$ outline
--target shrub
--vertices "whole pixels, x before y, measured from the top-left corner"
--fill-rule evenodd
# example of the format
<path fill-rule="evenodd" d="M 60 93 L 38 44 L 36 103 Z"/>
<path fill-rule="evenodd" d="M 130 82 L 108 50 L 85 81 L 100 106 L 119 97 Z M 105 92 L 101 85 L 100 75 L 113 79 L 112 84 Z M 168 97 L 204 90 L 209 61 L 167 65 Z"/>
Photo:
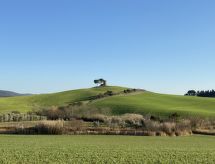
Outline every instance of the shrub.
<path fill-rule="evenodd" d="M 204 123 L 204 119 L 203 119 L 199 117 L 192 117 L 188 118 L 190 121 L 191 127 L 194 129 L 202 127 Z"/>
<path fill-rule="evenodd" d="M 95 121 L 104 122 L 107 120 L 108 116 L 106 116 L 102 114 L 95 114 L 91 116 L 92 120 L 95 122 Z"/>
<path fill-rule="evenodd" d="M 123 91 L 125 94 L 135 92 L 138 90 L 136 89 L 127 89 Z"/>
<path fill-rule="evenodd" d="M 191 126 L 191 121 L 187 119 L 183 119 L 185 120 L 181 120 L 177 122 L 176 126 L 176 130 L 182 130 L 180 131 L 185 130 L 189 129 L 189 131 L 192 127 Z"/>
<path fill-rule="evenodd" d="M 143 124 L 143 128 L 146 130 L 151 131 L 159 131 L 160 129 L 160 123 L 155 121 L 150 120 L 146 119 L 148 120 L 144 120 Z"/>
<path fill-rule="evenodd" d="M 106 122 L 106 124 L 110 127 L 117 127 L 121 126 L 124 127 L 125 125 L 125 124 L 121 118 L 120 116 L 113 116 L 109 118 L 108 118 Z"/>
<path fill-rule="evenodd" d="M 173 121 L 168 121 L 162 122 L 154 121 L 147 119 L 145 119 L 143 128 L 147 131 L 156 132 L 156 135 L 160 136 L 166 135 L 172 136 L 179 135 L 191 134 L 191 125 L 189 120 L 182 120 L 177 122 Z"/>
<path fill-rule="evenodd" d="M 103 116 L 104 123 L 110 127 L 142 127 L 143 125 L 143 123 L 144 119 L 142 115 L 134 114 L 123 114 L 125 115 L 117 116 L 108 116 L 110 117 L 106 116 L 106 117 Z"/>
<path fill-rule="evenodd" d="M 113 91 L 108 91 L 104 93 L 104 96 L 113 96 L 114 95 Z"/>
<path fill-rule="evenodd" d="M 161 124 L 162 131 L 169 135 L 171 135 L 175 132 L 176 126 L 177 125 L 173 122 L 165 122 Z"/>
<path fill-rule="evenodd" d="M 60 119 L 65 120 L 71 120 L 75 118 L 78 119 L 82 119 L 85 121 L 89 121 L 91 122 L 96 121 L 100 121 L 104 122 L 104 118 L 102 117 L 106 117 L 103 115 L 109 115 L 110 111 L 110 109 L 108 108 L 100 108 L 90 107 L 86 105 L 77 106 L 79 105 L 75 106 L 57 107 L 52 107 L 48 109 L 42 109 L 38 111 L 34 112 L 38 115 L 42 116 L 46 116 L 48 120 L 56 120 Z"/>
<path fill-rule="evenodd" d="M 44 121 L 35 126 L 35 128 L 34 128 L 37 134 L 51 134 L 58 135 L 63 134 L 65 130 L 64 127 L 64 121 L 60 121 L 60 120 L 58 121 Z"/>
<path fill-rule="evenodd" d="M 170 115 L 169 118 L 171 120 L 177 120 L 181 117 L 180 116 L 178 113 L 174 113 Z"/>
<path fill-rule="evenodd" d="M 70 121 L 66 121 L 64 124 L 65 127 L 69 127 L 74 129 L 79 130 L 83 129 L 85 126 L 85 125 L 83 120 L 78 120 L 74 119 Z"/>
<path fill-rule="evenodd" d="M 100 126 L 100 122 L 98 121 L 94 121 L 93 123 L 93 127 L 99 127 Z"/>
<path fill-rule="evenodd" d="M 134 127 L 142 127 L 143 125 L 144 119 L 142 115 L 136 114 L 125 114 L 121 116 L 122 120 L 129 126 Z"/>

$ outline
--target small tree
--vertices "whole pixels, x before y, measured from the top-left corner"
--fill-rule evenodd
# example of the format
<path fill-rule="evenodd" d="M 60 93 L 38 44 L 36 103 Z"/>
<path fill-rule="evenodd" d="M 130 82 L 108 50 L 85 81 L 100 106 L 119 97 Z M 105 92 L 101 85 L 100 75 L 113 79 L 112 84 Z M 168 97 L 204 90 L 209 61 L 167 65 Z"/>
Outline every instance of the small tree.
<path fill-rule="evenodd" d="M 94 83 L 101 87 L 108 85 L 106 84 L 106 80 L 102 79 L 97 79 L 93 81 L 95 82 Z"/>

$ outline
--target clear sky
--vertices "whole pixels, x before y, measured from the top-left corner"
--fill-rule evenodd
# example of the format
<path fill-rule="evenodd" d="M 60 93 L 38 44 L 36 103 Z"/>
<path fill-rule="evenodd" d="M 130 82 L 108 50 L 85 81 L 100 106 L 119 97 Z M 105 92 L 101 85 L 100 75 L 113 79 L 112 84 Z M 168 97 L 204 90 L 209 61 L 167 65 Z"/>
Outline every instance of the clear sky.
<path fill-rule="evenodd" d="M 213 0 L 0 0 L 0 89 L 31 93 L 40 93 L 53 92 L 71 89 L 81 88 L 85 88 L 93 86 L 93 80 L 97 78 L 103 78 L 107 80 L 110 85 L 115 85 L 146 89 L 151 91 L 165 93 L 182 94 L 189 89 L 210 89 L 215 88 L 215 1 Z"/>

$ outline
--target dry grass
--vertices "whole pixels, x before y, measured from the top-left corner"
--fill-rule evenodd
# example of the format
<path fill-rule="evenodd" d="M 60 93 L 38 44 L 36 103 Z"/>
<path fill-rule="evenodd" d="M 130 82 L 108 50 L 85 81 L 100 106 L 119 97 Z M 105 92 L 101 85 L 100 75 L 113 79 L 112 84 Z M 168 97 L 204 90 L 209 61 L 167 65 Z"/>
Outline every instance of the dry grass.
<path fill-rule="evenodd" d="M 142 115 L 134 114 L 126 114 L 119 116 L 109 116 L 102 114 L 93 114 L 88 117 L 92 119 L 88 122 L 82 120 L 73 119 L 69 121 L 55 120 L 57 121 L 41 121 L 36 123 L 31 126 L 21 126 L 21 124 L 17 124 L 16 129 L 16 133 L 27 134 L 56 134 L 54 135 L 61 134 L 100 134 L 131 135 L 137 135 L 158 136 L 179 136 L 190 135 L 192 134 L 192 130 L 196 130 L 197 128 L 201 130 L 214 130 L 215 120 L 204 120 L 195 118 L 191 119 L 169 120 L 154 120 L 149 117 L 143 117 Z"/>
<path fill-rule="evenodd" d="M 56 134 L 54 135 L 64 134 L 65 130 L 65 125 L 64 127 L 65 122 L 60 120 L 56 121 L 43 121 L 37 125 L 35 126 L 35 130 L 37 134 Z"/>

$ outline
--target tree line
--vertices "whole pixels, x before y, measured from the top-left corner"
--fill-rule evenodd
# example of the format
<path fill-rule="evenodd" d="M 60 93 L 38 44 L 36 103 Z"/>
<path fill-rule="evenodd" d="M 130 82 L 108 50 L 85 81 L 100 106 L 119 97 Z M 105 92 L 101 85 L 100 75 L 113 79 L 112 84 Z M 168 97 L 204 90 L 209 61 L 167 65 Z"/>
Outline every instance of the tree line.
<path fill-rule="evenodd" d="M 191 96 L 206 97 L 215 97 L 215 90 L 211 89 L 213 90 L 204 90 L 200 91 L 190 90 L 184 95 L 186 96 Z"/>

